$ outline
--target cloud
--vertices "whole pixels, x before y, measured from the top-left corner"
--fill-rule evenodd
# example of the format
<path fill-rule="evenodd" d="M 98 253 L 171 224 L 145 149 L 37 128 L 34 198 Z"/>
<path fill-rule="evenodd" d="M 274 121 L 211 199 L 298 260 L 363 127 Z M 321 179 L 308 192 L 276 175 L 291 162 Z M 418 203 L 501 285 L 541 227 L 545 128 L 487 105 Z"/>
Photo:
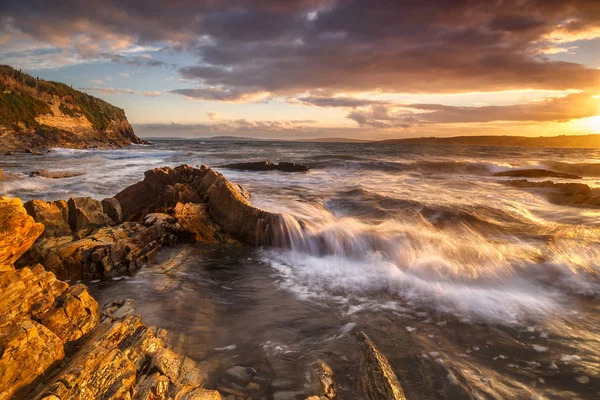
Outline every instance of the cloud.
<path fill-rule="evenodd" d="M 189 88 L 171 92 L 191 98 L 222 101 L 254 101 L 256 93 L 271 96 L 294 96 L 323 89 L 335 93 L 352 93 L 378 90 L 407 93 L 442 93 L 528 89 L 566 90 L 571 89 L 588 90 L 600 86 L 600 70 L 575 63 L 552 61 L 546 56 L 572 42 L 600 37 L 600 2 L 587 0 L 550 1 L 546 0 L 462 1 L 432 0 L 413 1 L 307 0 L 241 2 L 237 0 L 207 0 L 176 2 L 152 0 L 90 0 L 83 3 L 71 0 L 51 4 L 38 0 L 23 0 L 0 3 L 0 35 L 10 34 L 66 49 L 78 56 L 62 58 L 64 63 L 99 58 L 134 66 L 165 66 L 163 61 L 143 58 L 139 53 L 148 49 L 167 48 L 188 53 L 198 58 L 197 64 L 180 68 L 180 76 L 192 81 Z"/>
<path fill-rule="evenodd" d="M 551 97 L 542 101 L 520 104 L 501 106 L 452 106 L 437 104 L 376 104 L 357 110 L 350 111 L 347 117 L 357 122 L 359 126 L 383 129 L 398 128 L 404 128 L 434 124 L 479 123 L 485 123 L 502 121 L 517 122 L 561 122 L 593 116 L 597 114 L 600 104 L 593 94 L 589 92 L 581 92 L 559 97 Z"/>
<path fill-rule="evenodd" d="M 259 137 L 275 137 L 279 138 L 288 136 L 299 137 L 307 134 L 310 136 L 323 132 L 323 129 L 306 127 L 306 125 L 314 124 L 317 121 L 309 120 L 271 120 L 223 119 L 218 116 L 217 113 L 209 112 L 209 117 L 214 123 L 185 124 L 175 123 L 167 123 L 135 124 L 136 132 L 140 132 L 144 136 L 173 136 L 192 137 L 216 135 L 241 135 Z M 339 130 L 334 131 L 339 134 Z"/>
<path fill-rule="evenodd" d="M 88 92 L 91 91 L 109 95 L 124 94 L 128 94 L 144 96 L 149 97 L 156 97 L 161 96 L 162 93 L 157 91 L 139 91 L 127 88 L 109 88 L 103 87 L 94 86 L 90 87 L 81 87 L 77 89 Z"/>

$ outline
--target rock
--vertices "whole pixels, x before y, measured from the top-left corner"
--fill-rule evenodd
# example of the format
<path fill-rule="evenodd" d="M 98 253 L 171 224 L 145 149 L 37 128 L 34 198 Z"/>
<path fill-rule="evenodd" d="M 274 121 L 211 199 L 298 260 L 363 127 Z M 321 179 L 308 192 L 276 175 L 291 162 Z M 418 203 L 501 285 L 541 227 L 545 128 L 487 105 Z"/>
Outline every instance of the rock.
<path fill-rule="evenodd" d="M 57 300 L 61 307 L 52 309 L 40 316 L 42 324 L 58 335 L 64 342 L 68 342 L 76 340 L 87 334 L 97 326 L 99 322 L 100 316 L 97 302 L 93 299 L 84 285 L 77 284 L 68 288 Z"/>
<path fill-rule="evenodd" d="M 255 374 L 254 370 L 250 368 L 241 366 L 235 366 L 225 371 L 224 375 L 230 379 L 238 383 L 246 385 L 250 382 Z"/>
<path fill-rule="evenodd" d="M 108 225 L 112 222 L 108 216 L 103 211 L 103 207 L 101 202 L 90 197 L 80 197 L 78 198 L 70 198 L 68 201 L 68 221 L 72 231 L 76 232 L 84 228 L 95 228 Z"/>
<path fill-rule="evenodd" d="M 540 169 L 523 169 L 521 170 L 512 170 L 499 172 L 493 174 L 494 176 L 507 177 L 537 178 L 550 177 L 560 178 L 567 179 L 581 179 L 581 177 L 577 175 L 573 174 L 557 172 L 548 170 Z"/>
<path fill-rule="evenodd" d="M 0 272 L 0 306 L 0 326 L 4 326 L 9 324 L 13 321 L 28 318 L 39 320 L 41 316 L 53 308 L 57 302 L 57 298 L 61 296 L 68 287 L 68 284 L 57 279 L 53 273 L 45 271 L 42 265 L 37 265 L 31 269 L 27 267 L 16 270 L 12 269 L 4 272 Z"/>
<path fill-rule="evenodd" d="M 552 203 L 560 205 L 564 205 L 595 208 L 600 208 L 600 188 L 591 188 L 587 185 L 582 183 L 556 183 L 551 181 L 535 182 L 524 180 L 512 180 L 504 183 L 517 188 L 530 189 L 541 192 Z"/>
<path fill-rule="evenodd" d="M 267 161 L 261 161 L 259 162 L 247 162 L 227 164 L 219 166 L 217 168 L 224 168 L 237 170 L 258 171 L 270 171 L 277 170 L 285 172 L 307 172 L 310 168 L 305 166 L 289 162 L 271 163 Z"/>
<path fill-rule="evenodd" d="M 373 343 L 364 332 L 359 332 L 355 335 L 359 341 L 362 355 L 361 366 L 362 384 L 365 396 L 369 400 L 379 400 L 383 399 L 396 400 L 405 400 L 406 397 L 393 369 L 384 355 L 377 349 Z"/>
<path fill-rule="evenodd" d="M 310 379 L 307 386 L 307 394 L 315 395 L 318 397 L 323 397 L 327 399 L 334 399 L 336 396 L 336 387 L 333 378 L 333 370 L 324 362 L 320 360 L 312 364 L 310 373 L 308 375 Z"/>
<path fill-rule="evenodd" d="M 64 357 L 63 345 L 60 339 L 48 329 L 36 322 L 27 319 L 23 319 L 6 326 L 0 327 L 0 400 L 6 400 L 12 397 L 16 391 L 24 387 L 33 381 L 53 364 Z"/>
<path fill-rule="evenodd" d="M 114 197 L 120 202 L 122 208 L 124 220 L 140 220 L 150 213 L 164 213 L 176 207 L 177 203 L 188 204 L 186 203 L 206 204 L 206 210 L 213 222 L 221 226 L 224 232 L 247 244 L 254 245 L 269 244 L 272 236 L 270 230 L 279 221 L 277 215 L 253 207 L 249 202 L 244 192 L 240 191 L 239 186 L 231 183 L 222 175 L 204 166 L 198 169 L 185 165 L 174 168 L 157 168 L 146 172 L 144 180 L 127 188 Z M 192 214 L 204 218 L 200 209 L 196 208 Z M 180 208 L 180 215 L 185 210 Z"/>
<path fill-rule="evenodd" d="M 175 232 L 184 232 L 184 230 L 175 217 L 169 215 L 164 213 L 151 213 L 145 216 L 143 224 L 146 226 L 159 226 L 168 230 Z"/>
<path fill-rule="evenodd" d="M 33 155 L 43 155 L 43 153 L 39 151 L 30 149 L 25 149 L 25 153 Z"/>
<path fill-rule="evenodd" d="M 23 265 L 41 263 L 49 270 L 53 271 L 60 279 L 91 279 L 128 274 L 138 269 L 143 265 L 153 259 L 160 248 L 164 245 L 173 245 L 178 239 L 175 233 L 168 231 L 158 224 L 147 226 L 135 223 L 124 223 L 118 226 L 104 227 L 81 239 L 70 237 L 49 238 L 38 241 L 19 263 Z"/>
<path fill-rule="evenodd" d="M 208 214 L 206 204 L 188 203 L 185 204 L 178 202 L 174 209 L 176 219 L 183 230 L 192 234 L 195 241 L 203 243 L 215 243 L 228 241 L 227 236 L 221 227 L 214 223 Z"/>
<path fill-rule="evenodd" d="M 42 233 L 44 229 L 43 225 L 35 222 L 33 218 L 27 214 L 20 200 L 6 197 L 0 197 L 0 271 L 11 269 L 13 264 L 25 253 Z"/>
<path fill-rule="evenodd" d="M 119 223 L 123 222 L 123 216 L 121 208 L 119 201 L 115 198 L 104 198 L 101 203 L 104 213 L 115 223 Z"/>
<path fill-rule="evenodd" d="M 131 398 L 134 394 L 141 399 L 196 399 L 217 400 L 221 398 L 218 392 L 205 389 L 200 386 L 205 375 L 191 359 L 174 353 L 165 347 L 167 334 L 165 330 L 148 327 L 141 322 L 140 318 L 132 313 L 131 302 L 117 300 L 106 305 L 103 310 L 103 319 L 100 325 L 76 352 L 56 377 L 38 390 L 38 397 L 55 396 L 62 400 L 89 398 Z"/>
<path fill-rule="evenodd" d="M 67 203 L 63 200 L 49 202 L 38 200 L 29 200 L 24 206 L 28 214 L 32 216 L 36 222 L 42 223 L 45 227 L 42 237 L 58 237 L 72 234 L 68 221 L 68 208 Z"/>
<path fill-rule="evenodd" d="M 84 175 L 84 172 L 62 171 L 35 170 L 29 173 L 29 177 L 41 177 L 53 179 L 58 179 L 74 177 Z"/>

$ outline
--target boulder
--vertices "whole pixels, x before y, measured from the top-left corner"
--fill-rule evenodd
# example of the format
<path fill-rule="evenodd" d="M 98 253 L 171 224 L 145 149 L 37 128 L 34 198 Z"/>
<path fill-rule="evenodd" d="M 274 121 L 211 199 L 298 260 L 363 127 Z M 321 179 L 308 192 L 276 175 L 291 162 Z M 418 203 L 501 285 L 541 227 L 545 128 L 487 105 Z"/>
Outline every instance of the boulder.
<path fill-rule="evenodd" d="M 516 180 L 506 181 L 505 184 L 518 188 L 527 189 L 541 193 L 546 197 L 548 201 L 554 204 L 582 207 L 596 208 L 600 208 L 600 189 L 591 187 L 582 183 L 556 183 L 552 181 L 547 181 L 539 182 L 524 180 Z"/>
<path fill-rule="evenodd" d="M 24 206 L 28 214 L 32 216 L 36 222 L 42 223 L 45 227 L 42 237 L 58 237 L 72 234 L 68 221 L 68 204 L 63 200 L 46 202 L 41 200 L 29 200 Z"/>
<path fill-rule="evenodd" d="M 72 231 L 75 232 L 85 228 L 95 228 L 108 225 L 112 222 L 108 216 L 103 211 L 103 207 L 101 202 L 90 197 L 80 197 L 78 198 L 70 198 L 68 201 L 68 221 Z"/>
<path fill-rule="evenodd" d="M 123 217 L 121 207 L 119 201 L 115 198 L 107 198 L 102 200 L 102 204 L 103 212 L 115 223 L 119 223 L 123 222 Z"/>
<path fill-rule="evenodd" d="M 0 271 L 12 269 L 12 265 L 25 253 L 42 233 L 44 229 L 43 225 L 35 222 L 33 218 L 29 216 L 23 207 L 22 202 L 18 199 L 4 197 L 0 197 Z"/>
<path fill-rule="evenodd" d="M 277 170 L 285 172 L 306 172 L 310 170 L 310 168 L 302 165 L 289 162 L 271 163 L 267 161 L 261 161 L 257 162 L 250 162 L 234 163 L 218 166 L 218 168 L 224 168 L 237 170 L 256 171 L 272 171 Z"/>
<path fill-rule="evenodd" d="M 394 400 L 406 400 L 404 392 L 393 369 L 386 358 L 375 346 L 368 336 L 363 332 L 359 332 L 355 335 L 359 341 L 362 355 L 361 362 L 361 376 L 362 385 L 365 396 L 368 400 L 379 400 L 383 399 Z"/>

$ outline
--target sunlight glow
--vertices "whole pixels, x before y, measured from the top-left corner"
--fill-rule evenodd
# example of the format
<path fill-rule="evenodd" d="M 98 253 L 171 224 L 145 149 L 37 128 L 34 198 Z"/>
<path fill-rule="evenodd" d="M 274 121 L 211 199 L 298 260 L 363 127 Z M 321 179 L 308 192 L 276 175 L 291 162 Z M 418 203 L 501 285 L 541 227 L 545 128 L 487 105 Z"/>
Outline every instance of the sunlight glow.
<path fill-rule="evenodd" d="M 586 119 L 586 123 L 589 127 L 593 133 L 600 133 L 600 115 L 593 117 L 591 117 Z"/>

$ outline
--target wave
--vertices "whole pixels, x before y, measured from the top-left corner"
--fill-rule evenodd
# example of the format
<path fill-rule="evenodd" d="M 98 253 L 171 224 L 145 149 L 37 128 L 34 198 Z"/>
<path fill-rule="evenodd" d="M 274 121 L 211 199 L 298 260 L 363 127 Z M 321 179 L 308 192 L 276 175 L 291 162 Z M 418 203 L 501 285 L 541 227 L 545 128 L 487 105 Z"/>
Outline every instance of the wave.
<path fill-rule="evenodd" d="M 284 214 L 281 218 L 278 244 L 288 250 L 274 250 L 265 252 L 264 257 L 281 275 L 281 285 L 301 297 L 340 299 L 353 304 L 380 299 L 383 293 L 401 304 L 408 304 L 431 307 L 440 311 L 492 321 L 514 323 L 531 318 L 543 318 L 563 310 L 566 293 L 600 296 L 600 284 L 595 261 L 600 254 L 600 248 L 585 252 L 586 243 L 555 233 L 552 246 L 542 242 L 526 242 L 514 236 L 502 238 L 472 230 L 438 229 L 424 223 L 388 220 L 378 225 L 370 225 L 352 218 L 335 218 L 317 227 Z M 576 240 L 576 245 L 566 240 Z"/>

